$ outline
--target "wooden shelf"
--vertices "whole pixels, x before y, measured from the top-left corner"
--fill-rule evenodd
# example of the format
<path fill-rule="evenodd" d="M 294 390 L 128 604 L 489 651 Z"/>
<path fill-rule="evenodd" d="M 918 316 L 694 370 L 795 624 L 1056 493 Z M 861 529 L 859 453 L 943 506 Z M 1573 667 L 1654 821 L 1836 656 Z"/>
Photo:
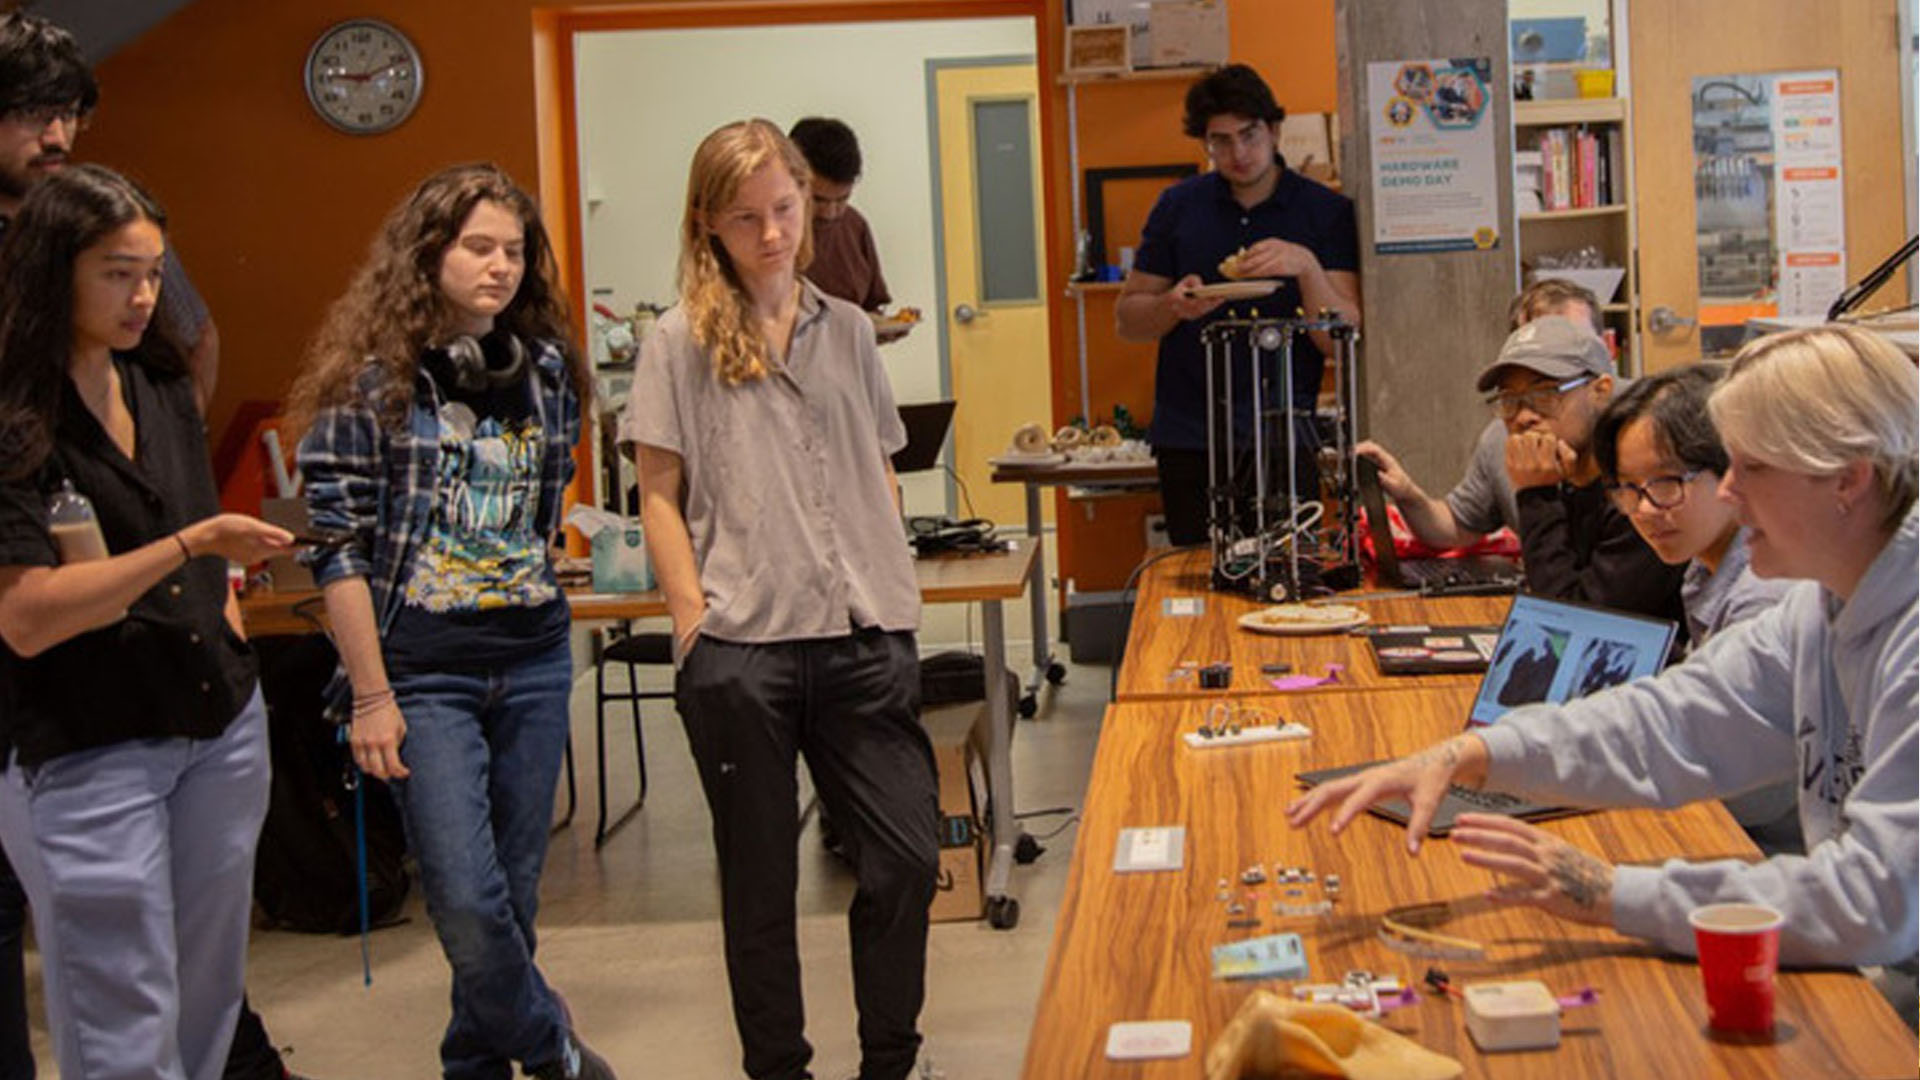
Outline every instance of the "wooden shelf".
<path fill-rule="evenodd" d="M 1624 302 L 1615 302 L 1602 305 L 1601 310 L 1603 314 L 1623 314 L 1630 313 L 1632 309 L 1631 304 Z"/>
<path fill-rule="evenodd" d="M 1123 287 L 1123 282 L 1091 281 L 1093 282 L 1067 282 L 1067 291 L 1069 295 L 1074 295 L 1090 293 L 1117 292 Z"/>
<path fill-rule="evenodd" d="M 1057 82 L 1062 85 L 1135 81 L 1154 81 L 1172 79 L 1190 79 L 1217 70 L 1213 65 L 1195 65 L 1191 66 L 1140 69 L 1124 72 L 1094 73 L 1081 73 L 1065 72 L 1057 75 Z"/>
<path fill-rule="evenodd" d="M 1532 222 L 1571 220 L 1587 218 L 1599 218 L 1625 214 L 1628 208 L 1626 204 L 1612 204 L 1605 206 L 1519 214 L 1519 220 L 1523 225 Z"/>
<path fill-rule="evenodd" d="M 1581 98 L 1519 101 L 1513 102 L 1513 123 L 1517 126 L 1548 126 L 1603 122 L 1621 122 L 1626 118 L 1627 104 L 1626 99 L 1615 98 Z"/>

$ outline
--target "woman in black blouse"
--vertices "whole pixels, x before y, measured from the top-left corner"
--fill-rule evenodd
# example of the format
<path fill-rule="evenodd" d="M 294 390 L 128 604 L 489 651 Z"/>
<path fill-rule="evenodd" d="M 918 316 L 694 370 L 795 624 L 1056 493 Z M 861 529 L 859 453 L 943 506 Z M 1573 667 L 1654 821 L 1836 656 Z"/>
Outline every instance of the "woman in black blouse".
<path fill-rule="evenodd" d="M 165 245 L 163 214 L 145 193 L 108 169 L 76 165 L 46 180 L 27 197 L 0 250 L 0 513 L 0 837 L 29 895 L 42 961 L 49 1021 L 61 1074 L 72 1077 L 134 1075 L 207 1080 L 221 1073 L 240 1005 L 254 848 L 269 789 L 264 712 L 227 575 L 227 562 L 251 563 L 289 547 L 291 534 L 252 517 L 220 513 L 192 382 L 150 333 Z M 48 506 L 69 488 L 90 502 L 99 527 L 91 542 L 57 543 Z"/>

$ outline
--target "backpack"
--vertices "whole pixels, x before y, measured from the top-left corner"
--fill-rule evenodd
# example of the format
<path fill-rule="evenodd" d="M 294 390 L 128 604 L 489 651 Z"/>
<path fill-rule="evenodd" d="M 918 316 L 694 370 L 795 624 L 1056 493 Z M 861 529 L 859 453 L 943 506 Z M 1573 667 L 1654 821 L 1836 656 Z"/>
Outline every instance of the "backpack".
<path fill-rule="evenodd" d="M 324 718 L 323 692 L 336 667 L 337 655 L 331 641 L 321 634 L 258 638 L 253 644 L 259 658 L 261 686 L 267 708 L 272 776 L 269 805 L 256 853 L 253 897 L 271 927 L 313 933 L 353 934 L 359 931 L 354 793 L 350 785 L 350 757 L 333 724 Z M 396 923 L 411 884 L 404 865 L 406 846 L 400 814 L 384 782 L 363 776 L 368 886 L 368 923 L 375 927 Z"/>

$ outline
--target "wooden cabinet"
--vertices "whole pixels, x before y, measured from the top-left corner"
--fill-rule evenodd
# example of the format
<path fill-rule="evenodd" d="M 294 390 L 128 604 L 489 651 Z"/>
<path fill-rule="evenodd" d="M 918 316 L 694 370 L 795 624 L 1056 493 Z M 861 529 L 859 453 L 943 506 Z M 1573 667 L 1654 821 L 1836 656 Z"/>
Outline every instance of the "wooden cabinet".
<path fill-rule="evenodd" d="M 1539 153 L 1545 180 L 1539 209 L 1524 204 L 1527 179 L 1515 178 L 1519 254 L 1523 278 L 1535 271 L 1539 255 L 1592 247 L 1604 253 L 1606 265 L 1625 270 L 1615 294 L 1601 297 L 1603 321 L 1616 337 L 1622 374 L 1638 374 L 1641 369 L 1638 333 L 1641 325 L 1629 118 L 1626 99 L 1615 97 L 1514 102 L 1514 142 L 1517 172 L 1529 153 Z M 1551 199 L 1554 191 L 1568 193 L 1569 198 Z M 1591 149 L 1582 154 L 1582 138 Z"/>

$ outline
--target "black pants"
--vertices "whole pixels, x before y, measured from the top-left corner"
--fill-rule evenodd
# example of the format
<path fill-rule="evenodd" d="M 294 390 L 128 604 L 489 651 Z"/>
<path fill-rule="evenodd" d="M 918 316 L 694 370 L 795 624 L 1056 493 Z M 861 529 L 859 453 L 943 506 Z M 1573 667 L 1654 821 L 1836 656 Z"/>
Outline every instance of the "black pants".
<path fill-rule="evenodd" d="M 1199 545 L 1208 541 L 1209 503 L 1209 451 L 1159 447 L 1155 450 L 1162 500 L 1167 522 L 1169 543 L 1175 546 Z M 1309 420 L 1302 418 L 1295 426 L 1296 446 L 1295 486 L 1302 500 L 1319 500 L 1319 473 L 1315 457 L 1318 441 Z M 1241 477 L 1246 496 L 1236 500 L 1236 514 L 1244 530 L 1253 529 L 1251 490 L 1253 483 L 1250 448 L 1237 472 Z M 1285 447 L 1276 448 L 1270 455 L 1276 475 L 1284 481 Z"/>
<path fill-rule="evenodd" d="M 36 1073 L 31 1047 L 26 1001 L 23 940 L 26 917 L 26 897 L 9 862 L 0 850 L 0 1080 L 34 1080 Z M 232 1049 L 223 1073 L 223 1080 L 281 1080 L 286 1075 L 282 1058 L 271 1042 L 259 1017 L 243 997 Z"/>
<path fill-rule="evenodd" d="M 810 1076 L 796 937 L 798 795 L 796 754 L 804 755 L 823 804 L 833 815 L 859 879 L 849 918 L 863 1080 L 901 1080 L 912 1071 L 920 1041 L 916 1025 L 924 994 L 928 914 L 938 872 L 937 791 L 931 747 L 918 719 L 918 663 L 913 634 L 862 631 L 845 638 L 759 645 L 735 644 L 702 637 L 689 652 L 676 679 L 676 699 L 711 811 L 721 875 L 725 947 L 734 1012 L 749 1077 L 794 1080 Z"/>
<path fill-rule="evenodd" d="M 4 852 L 0 850 L 0 1080 L 34 1080 L 35 1064 L 31 1051 L 26 999 L 24 963 L 24 931 L 27 913 L 26 896 Z"/>

